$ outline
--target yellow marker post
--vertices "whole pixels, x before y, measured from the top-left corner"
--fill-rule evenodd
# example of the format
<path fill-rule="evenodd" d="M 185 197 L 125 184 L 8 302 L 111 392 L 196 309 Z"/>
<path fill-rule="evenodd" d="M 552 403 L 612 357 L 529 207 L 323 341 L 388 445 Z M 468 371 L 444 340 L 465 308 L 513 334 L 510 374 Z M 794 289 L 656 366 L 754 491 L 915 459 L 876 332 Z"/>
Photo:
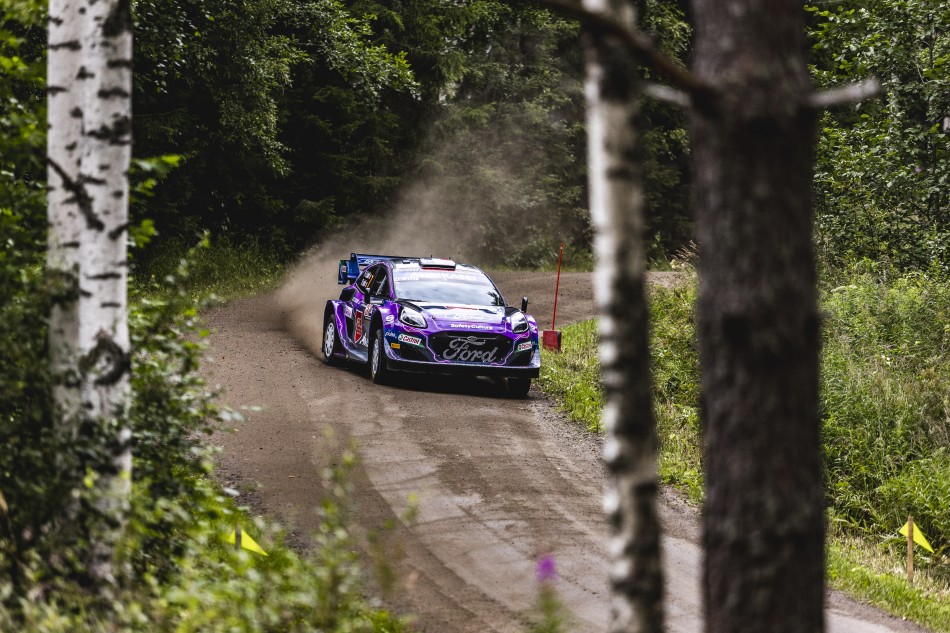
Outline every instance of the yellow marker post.
<path fill-rule="evenodd" d="M 927 539 L 919 527 L 919 525 L 914 524 L 911 538 L 913 542 L 919 545 L 931 553 L 935 553 Z M 898 531 L 902 535 L 908 538 L 909 528 L 914 518 L 908 516 L 908 522 Z"/>
<path fill-rule="evenodd" d="M 264 556 L 269 556 L 250 535 L 241 529 L 239 524 L 236 529 L 229 534 L 226 540 L 229 544 L 233 544 L 238 548 L 246 549 Z"/>

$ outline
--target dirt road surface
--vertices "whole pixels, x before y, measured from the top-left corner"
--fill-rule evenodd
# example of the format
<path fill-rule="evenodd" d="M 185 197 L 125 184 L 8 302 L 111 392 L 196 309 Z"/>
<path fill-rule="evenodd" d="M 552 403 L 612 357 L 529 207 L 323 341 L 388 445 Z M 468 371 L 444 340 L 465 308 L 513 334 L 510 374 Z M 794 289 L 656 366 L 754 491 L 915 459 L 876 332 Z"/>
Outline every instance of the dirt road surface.
<path fill-rule="evenodd" d="M 403 581 L 387 602 L 404 613 L 413 613 L 417 631 L 474 633 L 524 631 L 533 616 L 537 596 L 536 565 L 541 556 L 553 555 L 557 568 L 556 588 L 571 617 L 570 632 L 605 631 L 608 617 L 606 530 L 601 508 L 604 474 L 599 458 L 599 441 L 565 421 L 533 386 L 528 400 L 506 400 L 499 385 L 482 379 L 413 379 L 382 387 L 371 384 L 360 367 L 329 368 L 318 357 L 323 303 L 338 293 L 333 260 L 319 259 L 295 272 L 279 293 L 233 302 L 206 315 L 213 332 L 204 368 L 211 384 L 221 384 L 232 407 L 260 407 L 230 433 L 218 433 L 213 440 L 224 448 L 220 459 L 221 477 L 244 492 L 241 500 L 290 528 L 290 544 L 304 549 L 317 522 L 315 510 L 322 496 L 321 472 L 335 457 L 326 436 L 329 428 L 340 444 L 355 443 L 360 461 L 354 476 L 354 524 L 363 541 L 389 521 L 397 527 L 380 533 L 392 551 L 388 560 Z M 660 506 L 665 531 L 663 545 L 667 584 L 666 610 L 670 632 L 701 632 L 699 527 L 695 511 L 667 490 Z M 921 630 L 831 592 L 828 601 L 829 630 L 836 632 L 872 633 Z M 555 275 L 546 273 L 501 273 L 494 276 L 510 304 L 518 304 L 522 295 L 530 296 L 531 310 L 544 328 L 549 327 Z M 594 310 L 589 273 L 563 274 L 557 315 L 560 324 L 592 316 Z M 412 504 L 416 518 L 403 519 Z"/>

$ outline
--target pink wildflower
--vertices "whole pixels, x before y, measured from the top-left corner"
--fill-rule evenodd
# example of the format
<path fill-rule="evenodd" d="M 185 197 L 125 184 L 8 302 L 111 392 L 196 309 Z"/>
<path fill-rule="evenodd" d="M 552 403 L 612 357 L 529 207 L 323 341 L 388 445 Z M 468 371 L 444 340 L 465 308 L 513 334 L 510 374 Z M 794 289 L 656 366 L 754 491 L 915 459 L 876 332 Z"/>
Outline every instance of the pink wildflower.
<path fill-rule="evenodd" d="M 555 561 L 554 557 L 551 555 L 544 555 L 538 562 L 536 570 L 536 575 L 538 582 L 547 582 L 555 580 L 557 576 Z"/>

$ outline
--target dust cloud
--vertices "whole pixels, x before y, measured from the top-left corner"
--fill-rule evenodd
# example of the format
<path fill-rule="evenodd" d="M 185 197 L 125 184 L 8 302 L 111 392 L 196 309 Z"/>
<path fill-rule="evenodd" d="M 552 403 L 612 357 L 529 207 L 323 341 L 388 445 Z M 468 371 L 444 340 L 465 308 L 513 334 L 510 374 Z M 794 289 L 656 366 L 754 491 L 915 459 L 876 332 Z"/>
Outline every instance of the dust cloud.
<path fill-rule="evenodd" d="M 352 252 L 413 257 L 431 256 L 449 258 L 468 263 L 476 259 L 477 250 L 466 245 L 478 243 L 476 227 L 458 223 L 456 216 L 442 207 L 437 201 L 443 199 L 438 188 L 420 186 L 407 191 L 394 214 L 385 218 L 366 218 L 350 228 L 339 231 L 308 251 L 286 276 L 277 294 L 278 305 L 284 315 L 286 328 L 308 351 L 319 353 L 322 342 L 323 311 L 326 300 L 337 297 L 341 289 L 336 280 L 340 259 L 348 259 Z"/>
<path fill-rule="evenodd" d="M 589 247 L 589 220 L 580 188 L 551 188 L 552 160 L 543 133 L 513 120 L 478 131 L 472 130 L 449 139 L 429 138 L 427 160 L 418 168 L 414 182 L 404 189 L 388 214 L 362 219 L 359 223 L 322 240 L 290 272 L 278 294 L 279 305 L 285 315 L 287 328 L 306 348 L 318 353 L 322 340 L 323 303 L 340 292 L 336 280 L 339 259 L 347 259 L 352 252 L 405 256 L 435 256 L 487 267 L 531 268 L 556 261 L 560 241 L 584 251 Z"/>

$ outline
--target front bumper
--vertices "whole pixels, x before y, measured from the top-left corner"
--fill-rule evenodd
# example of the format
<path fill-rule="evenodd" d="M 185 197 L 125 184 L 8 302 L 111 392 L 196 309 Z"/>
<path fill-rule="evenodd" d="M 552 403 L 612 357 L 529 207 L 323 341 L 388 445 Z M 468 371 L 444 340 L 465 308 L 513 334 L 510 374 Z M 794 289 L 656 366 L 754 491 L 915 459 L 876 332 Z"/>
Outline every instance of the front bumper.
<path fill-rule="evenodd" d="M 386 360 L 388 368 L 395 371 L 436 374 L 499 377 L 526 378 L 538 378 L 540 371 L 539 363 L 526 366 L 481 365 L 473 364 L 459 364 L 404 360 L 391 358 L 387 355 Z"/>

